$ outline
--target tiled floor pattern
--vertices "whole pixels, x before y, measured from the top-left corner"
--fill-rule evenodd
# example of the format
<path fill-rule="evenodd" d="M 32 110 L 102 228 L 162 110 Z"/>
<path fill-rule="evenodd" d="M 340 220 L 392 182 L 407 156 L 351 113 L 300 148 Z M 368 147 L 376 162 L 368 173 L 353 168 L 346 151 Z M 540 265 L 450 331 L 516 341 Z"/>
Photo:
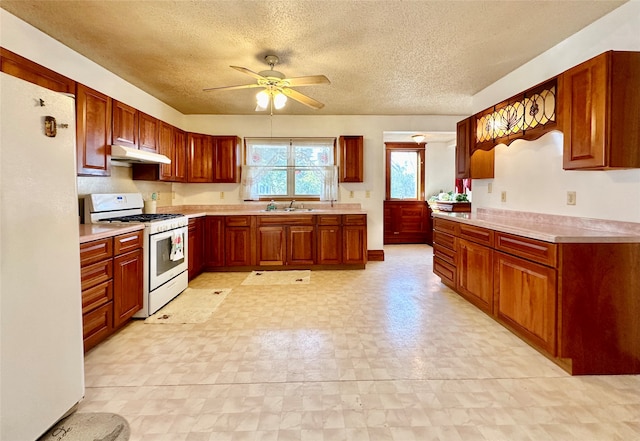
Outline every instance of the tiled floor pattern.
<path fill-rule="evenodd" d="M 640 440 L 640 376 L 570 376 L 443 285 L 432 273 L 430 246 L 385 246 L 385 262 L 370 262 L 365 271 L 313 271 L 308 285 L 241 286 L 248 273 L 206 273 L 189 284 L 195 288 L 233 288 L 231 292 L 206 323 L 179 325 L 146 325 L 141 321 L 134 322 L 86 355 L 86 397 L 78 410 L 118 412 L 131 423 L 132 441 L 321 440 L 327 441 L 520 440 Z"/>

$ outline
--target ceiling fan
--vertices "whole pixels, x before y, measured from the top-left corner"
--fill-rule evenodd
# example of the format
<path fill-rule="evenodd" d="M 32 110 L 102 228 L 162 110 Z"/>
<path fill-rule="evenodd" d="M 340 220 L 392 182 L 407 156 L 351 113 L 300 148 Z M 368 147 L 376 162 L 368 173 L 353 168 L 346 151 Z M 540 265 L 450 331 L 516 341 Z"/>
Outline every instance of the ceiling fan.
<path fill-rule="evenodd" d="M 210 88 L 203 89 L 204 91 L 231 90 L 262 87 L 265 88 L 256 95 L 257 101 L 256 111 L 265 110 L 271 105 L 271 112 L 273 108 L 280 109 L 284 106 L 288 97 L 305 105 L 314 109 L 320 109 L 324 107 L 324 104 L 291 88 L 294 87 L 314 85 L 330 84 L 329 79 L 323 75 L 317 75 L 288 78 L 281 72 L 274 70 L 274 66 L 279 63 L 279 58 L 274 55 L 266 55 L 265 60 L 271 69 L 257 73 L 243 67 L 235 66 L 230 67 L 248 75 L 257 80 L 257 83 L 233 86 Z"/>

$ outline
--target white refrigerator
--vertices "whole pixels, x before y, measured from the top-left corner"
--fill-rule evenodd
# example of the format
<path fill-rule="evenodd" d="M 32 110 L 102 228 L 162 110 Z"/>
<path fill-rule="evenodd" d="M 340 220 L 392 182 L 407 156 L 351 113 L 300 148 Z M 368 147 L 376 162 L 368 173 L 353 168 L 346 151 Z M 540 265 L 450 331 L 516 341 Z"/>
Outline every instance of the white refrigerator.
<path fill-rule="evenodd" d="M 8 75 L 0 73 L 0 287 L 0 440 L 15 441 L 35 441 L 81 400 L 84 395 L 84 381 L 77 188 L 75 153 L 75 101 L 73 97 L 51 91 Z M 54 117 L 57 125 L 47 124 L 46 117 Z M 51 136 L 56 126 L 56 137 Z"/>

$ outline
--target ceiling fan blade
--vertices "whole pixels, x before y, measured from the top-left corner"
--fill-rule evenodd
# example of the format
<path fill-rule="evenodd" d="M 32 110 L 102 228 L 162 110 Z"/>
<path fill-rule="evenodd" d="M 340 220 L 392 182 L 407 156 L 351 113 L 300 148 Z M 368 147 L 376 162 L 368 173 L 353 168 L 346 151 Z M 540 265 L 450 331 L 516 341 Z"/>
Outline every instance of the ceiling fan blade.
<path fill-rule="evenodd" d="M 320 102 L 301 93 L 286 87 L 278 88 L 283 94 L 290 98 L 310 107 L 316 109 L 320 109 L 324 107 L 324 104 Z"/>
<path fill-rule="evenodd" d="M 283 81 L 294 87 L 312 85 L 331 84 L 329 80 L 326 76 L 322 75 L 313 75 L 311 76 L 305 76 L 299 77 L 287 78 Z"/>
<path fill-rule="evenodd" d="M 255 78 L 255 79 L 262 80 L 267 79 L 261 75 L 246 68 L 237 66 L 229 66 L 232 68 Z"/>
<path fill-rule="evenodd" d="M 203 89 L 203 91 L 225 90 L 233 90 L 251 88 L 260 87 L 264 87 L 258 84 L 247 84 L 245 85 L 229 86 L 210 88 Z"/>

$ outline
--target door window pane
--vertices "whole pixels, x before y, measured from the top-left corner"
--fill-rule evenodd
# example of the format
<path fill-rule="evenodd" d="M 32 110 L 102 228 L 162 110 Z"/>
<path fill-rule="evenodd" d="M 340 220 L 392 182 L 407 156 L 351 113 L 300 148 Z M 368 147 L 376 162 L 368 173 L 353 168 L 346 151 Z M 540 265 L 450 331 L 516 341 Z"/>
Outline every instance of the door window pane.
<path fill-rule="evenodd" d="M 418 165 L 418 154 L 414 151 L 392 151 L 390 156 L 391 158 L 390 170 L 391 174 L 390 179 L 390 191 L 392 199 L 418 199 L 418 178 L 419 174 Z"/>

